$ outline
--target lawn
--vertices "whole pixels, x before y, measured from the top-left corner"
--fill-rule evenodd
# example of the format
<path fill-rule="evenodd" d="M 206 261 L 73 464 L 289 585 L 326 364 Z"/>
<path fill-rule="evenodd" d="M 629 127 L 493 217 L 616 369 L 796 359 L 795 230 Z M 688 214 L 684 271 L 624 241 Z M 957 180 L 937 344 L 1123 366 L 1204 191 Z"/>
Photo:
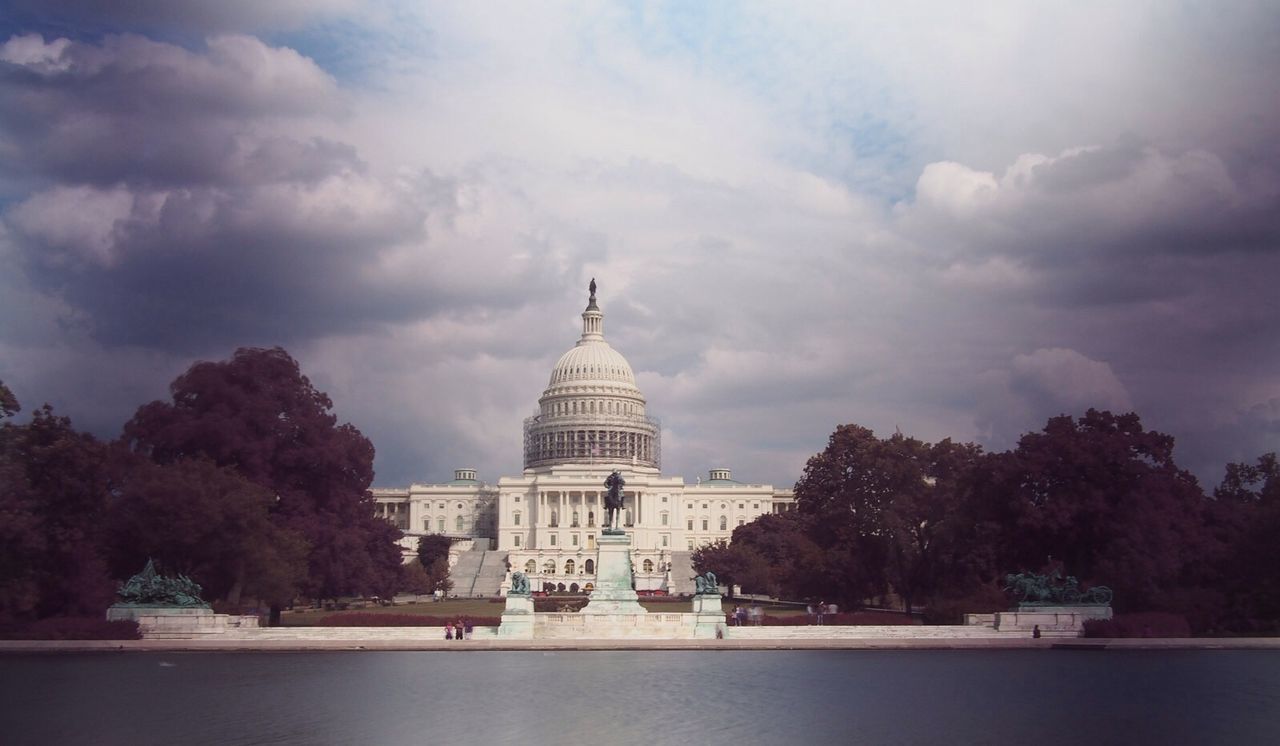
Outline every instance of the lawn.
<path fill-rule="evenodd" d="M 487 599 L 449 599 L 438 602 L 426 601 L 388 606 L 369 605 L 363 608 L 334 611 L 319 609 L 303 609 L 283 612 L 281 622 L 283 626 L 315 626 L 322 617 L 338 614 L 404 614 L 449 617 L 495 617 L 501 615 L 505 604 L 492 602 Z M 692 601 L 685 599 L 659 600 L 641 598 L 639 603 L 652 613 L 686 613 L 692 611 Z M 769 616 L 788 616 L 805 614 L 804 608 L 792 605 L 762 603 L 761 606 Z M 726 612 L 731 611 L 735 601 L 725 598 L 723 602 Z"/>

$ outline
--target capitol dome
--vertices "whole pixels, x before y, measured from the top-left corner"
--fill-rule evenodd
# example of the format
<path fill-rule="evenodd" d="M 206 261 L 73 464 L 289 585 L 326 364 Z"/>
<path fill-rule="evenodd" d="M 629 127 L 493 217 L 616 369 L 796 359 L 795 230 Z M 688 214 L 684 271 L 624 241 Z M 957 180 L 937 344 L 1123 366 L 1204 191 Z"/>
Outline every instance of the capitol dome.
<path fill-rule="evenodd" d="M 575 346 L 562 355 L 553 368 L 547 387 L 540 398 L 537 414 L 525 421 L 525 468 L 563 464 L 617 464 L 659 468 L 659 423 L 645 414 L 645 398 L 636 384 L 634 373 L 626 359 L 605 341 L 603 333 L 603 314 L 597 304 L 593 279 L 588 305 L 582 315 L 584 331 Z"/>

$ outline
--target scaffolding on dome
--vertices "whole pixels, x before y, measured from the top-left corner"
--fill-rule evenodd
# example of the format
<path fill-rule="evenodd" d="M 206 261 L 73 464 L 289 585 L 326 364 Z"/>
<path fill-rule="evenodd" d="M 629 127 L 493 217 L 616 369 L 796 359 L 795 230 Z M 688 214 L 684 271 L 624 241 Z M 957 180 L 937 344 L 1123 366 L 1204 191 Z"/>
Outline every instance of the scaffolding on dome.
<path fill-rule="evenodd" d="M 552 418 L 536 415 L 524 419 L 523 426 L 524 468 L 569 463 L 627 464 L 660 469 L 661 457 L 661 428 L 659 419 L 647 416 L 592 416 L 589 421 L 566 421 L 562 418 Z"/>

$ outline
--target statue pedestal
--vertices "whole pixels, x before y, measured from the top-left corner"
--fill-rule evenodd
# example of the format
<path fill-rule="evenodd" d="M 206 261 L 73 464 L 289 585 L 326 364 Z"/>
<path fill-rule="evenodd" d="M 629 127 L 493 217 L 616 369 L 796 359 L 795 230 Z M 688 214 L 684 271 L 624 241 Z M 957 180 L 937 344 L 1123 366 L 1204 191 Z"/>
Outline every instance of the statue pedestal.
<path fill-rule="evenodd" d="M 597 544 L 598 549 L 597 576 L 595 588 L 590 595 L 588 604 L 578 613 L 585 615 L 647 614 L 647 610 L 638 603 L 638 597 L 632 586 L 632 566 L 630 554 L 631 536 L 606 534 L 599 537 Z"/>
<path fill-rule="evenodd" d="M 693 596 L 693 612 L 695 616 L 694 631 L 693 636 L 697 639 L 713 639 L 722 636 L 725 619 L 721 597 L 717 594 L 705 594 Z"/>
<path fill-rule="evenodd" d="M 107 609 L 108 621 L 129 620 L 137 622 L 142 637 L 152 639 L 194 639 L 209 635 L 220 635 L 232 630 L 237 630 L 258 627 L 257 616 L 236 616 L 216 613 L 206 606 L 178 606 L 131 604 L 115 604 Z"/>
<path fill-rule="evenodd" d="M 1091 619 L 1110 619 L 1113 613 L 1109 605 L 1053 605 L 1021 604 L 1017 610 L 986 615 L 968 615 L 967 623 L 990 627 L 1001 633 L 1022 636 L 1031 636 L 1035 627 L 1039 627 L 1042 635 L 1058 637 L 1067 636 L 1075 637 L 1084 635 L 1084 622 Z"/>
<path fill-rule="evenodd" d="M 498 631 L 498 637 L 513 639 L 532 639 L 534 635 L 534 624 L 535 620 L 533 599 L 529 596 L 508 594 L 506 598 L 506 605 L 503 613 Z"/>

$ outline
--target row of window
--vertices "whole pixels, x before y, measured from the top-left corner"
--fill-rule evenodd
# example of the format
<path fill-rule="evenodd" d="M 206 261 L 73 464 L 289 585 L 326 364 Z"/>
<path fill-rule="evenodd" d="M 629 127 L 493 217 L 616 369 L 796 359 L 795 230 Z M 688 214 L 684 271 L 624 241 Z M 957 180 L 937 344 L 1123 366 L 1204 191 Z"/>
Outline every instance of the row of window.
<path fill-rule="evenodd" d="M 745 510 L 745 503 L 740 502 L 736 504 L 738 510 Z M 728 504 L 723 502 L 719 506 L 722 511 L 728 509 Z M 752 510 L 759 510 L 760 506 L 758 502 L 752 504 Z M 709 509 L 709 504 L 705 502 L 701 504 L 701 508 L 705 510 Z M 687 509 L 691 511 L 694 509 L 694 503 L 687 503 Z"/>
<path fill-rule="evenodd" d="M 728 530 L 728 520 L 727 516 L 720 516 L 719 521 L 719 530 L 724 531 Z M 701 531 L 709 531 L 709 520 L 704 517 L 701 521 Z M 695 520 L 691 518 L 687 520 L 687 530 L 691 531 L 695 530 Z M 745 518 L 737 518 L 737 526 L 743 526 L 745 523 Z"/>
<path fill-rule="evenodd" d="M 571 558 L 565 560 L 563 566 L 563 574 L 572 575 L 580 570 L 584 574 L 594 574 L 595 568 L 594 560 L 588 558 L 579 566 L 575 560 Z M 555 559 L 545 559 L 541 566 L 541 573 L 546 574 L 557 574 L 557 565 Z M 647 558 L 642 561 L 640 569 L 643 573 L 650 574 L 659 568 L 652 559 Z M 530 559 L 524 564 L 524 572 L 528 575 L 538 574 L 539 569 L 538 561 Z"/>
<path fill-rule="evenodd" d="M 621 368 L 616 366 L 607 366 L 586 365 L 582 366 L 576 366 L 561 370 L 556 378 L 557 381 L 561 381 L 566 380 L 580 376 L 599 375 L 609 375 L 621 377 L 625 377 L 625 374 Z"/>
<path fill-rule="evenodd" d="M 558 547 L 558 537 L 555 533 L 548 536 L 548 547 Z M 522 534 L 514 534 L 512 545 L 517 548 L 522 546 Z M 579 539 L 579 534 L 574 533 L 570 535 L 571 543 L 570 547 L 576 547 L 580 546 Z M 661 547 L 668 547 L 670 544 L 670 534 L 662 534 L 660 538 L 661 540 Z M 595 535 L 588 535 L 588 549 L 595 549 Z"/>
<path fill-rule="evenodd" d="M 605 399 L 601 400 L 554 402 L 546 406 L 550 414 L 558 416 L 566 415 L 587 414 L 633 415 L 640 413 L 639 406 L 633 403 Z"/>
<path fill-rule="evenodd" d="M 465 519 L 462 515 L 455 518 L 455 531 L 460 533 L 465 531 Z M 436 531 L 443 534 L 446 530 L 446 517 L 439 517 L 435 519 L 436 521 Z M 423 531 L 427 532 L 431 531 L 432 518 L 428 516 L 423 519 Z"/>

